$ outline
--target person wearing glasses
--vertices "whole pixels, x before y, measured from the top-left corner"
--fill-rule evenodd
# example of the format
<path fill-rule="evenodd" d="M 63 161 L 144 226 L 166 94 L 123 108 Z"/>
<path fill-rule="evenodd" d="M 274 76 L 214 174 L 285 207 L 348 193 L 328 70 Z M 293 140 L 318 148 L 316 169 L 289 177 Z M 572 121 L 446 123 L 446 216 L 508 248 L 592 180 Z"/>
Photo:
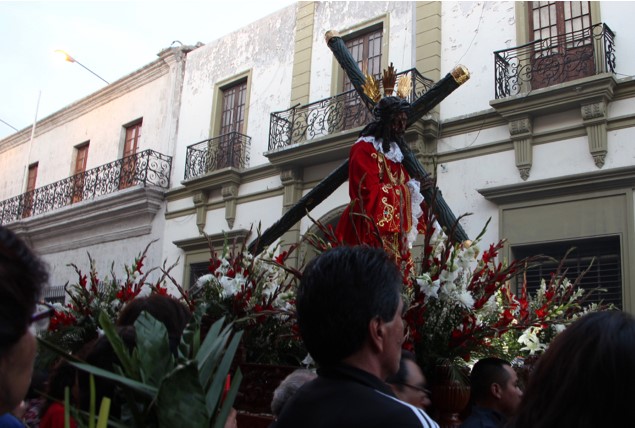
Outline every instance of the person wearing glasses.
<path fill-rule="evenodd" d="M 396 396 L 401 400 L 424 410 L 430 407 L 431 403 L 431 394 L 427 387 L 426 379 L 421 369 L 417 363 L 414 354 L 406 350 L 402 350 L 400 363 L 398 372 L 394 375 L 388 378 L 387 382 L 391 387 Z"/>
<path fill-rule="evenodd" d="M 461 428 L 495 428 L 504 427 L 509 419 L 515 414 L 521 402 L 523 393 L 518 385 L 518 376 L 508 361 L 498 358 L 491 357 L 479 360 L 473 367 L 470 375 L 471 395 L 470 400 L 472 404 L 471 415 L 462 423 Z"/>
<path fill-rule="evenodd" d="M 401 297 L 402 277 L 397 266 L 384 249 L 361 245 L 351 247 L 341 246 L 325 251 L 311 261 L 304 270 L 298 289 L 296 302 L 299 330 L 307 349 L 318 366 L 316 379 L 303 385 L 286 403 L 272 428 L 349 428 L 353 427 L 376 428 L 439 428 L 437 424 L 423 410 L 396 398 L 385 380 L 398 371 L 404 337 L 403 302 Z"/>
<path fill-rule="evenodd" d="M 0 226 L 0 416 L 19 407 L 29 388 L 36 351 L 36 341 L 34 333 L 38 323 L 47 323 L 53 312 L 50 307 L 37 305 L 41 290 L 48 280 L 48 273 L 43 263 L 33 253 L 20 238 L 7 228 Z"/>

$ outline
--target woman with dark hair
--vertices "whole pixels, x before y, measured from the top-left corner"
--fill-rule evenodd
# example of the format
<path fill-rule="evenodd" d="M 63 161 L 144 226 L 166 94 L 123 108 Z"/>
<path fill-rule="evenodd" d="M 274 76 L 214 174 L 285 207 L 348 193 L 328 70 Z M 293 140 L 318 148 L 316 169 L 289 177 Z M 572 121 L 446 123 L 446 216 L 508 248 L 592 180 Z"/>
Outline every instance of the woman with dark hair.
<path fill-rule="evenodd" d="M 635 402 L 635 319 L 629 314 L 617 311 L 607 311 L 587 314 L 569 326 L 566 330 L 556 337 L 547 350 L 540 358 L 531 374 L 528 386 L 513 424 L 514 428 L 544 428 L 557 427 L 561 428 L 608 427 L 625 426 L 629 409 Z"/>
<path fill-rule="evenodd" d="M 43 264 L 22 241 L 10 229 L 0 226 L 0 415 L 15 409 L 23 399 L 29 387 L 36 350 L 36 338 L 29 328 L 33 322 L 48 319 L 53 312 L 44 305 L 41 311 L 36 311 L 36 305 L 42 288 L 48 280 L 48 274 Z"/>

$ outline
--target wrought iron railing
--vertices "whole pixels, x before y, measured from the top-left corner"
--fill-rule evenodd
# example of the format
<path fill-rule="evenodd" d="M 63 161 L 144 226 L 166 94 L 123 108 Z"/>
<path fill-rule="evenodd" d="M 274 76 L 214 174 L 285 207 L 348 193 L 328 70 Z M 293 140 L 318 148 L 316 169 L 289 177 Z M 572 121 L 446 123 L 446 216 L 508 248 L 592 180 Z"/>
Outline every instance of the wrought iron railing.
<path fill-rule="evenodd" d="M 185 180 L 204 175 L 208 172 L 227 167 L 231 167 L 239 169 L 245 168 L 249 163 L 251 137 L 235 132 L 231 132 L 220 136 L 199 142 L 187 147 L 185 171 Z"/>
<path fill-rule="evenodd" d="M 335 96 L 305 105 L 298 105 L 284 111 L 271 113 L 270 123 L 269 146 L 270 151 L 293 145 L 365 124 L 372 120 L 372 115 L 363 104 L 354 89 Z M 410 72 L 413 84 L 410 101 L 414 100 L 427 91 L 435 82 L 422 76 L 415 68 L 400 73 L 400 75 Z"/>
<path fill-rule="evenodd" d="M 169 185 L 172 157 L 151 150 L 140 152 L 78 174 L 0 202 L 0 224 L 6 224 L 20 219 L 47 212 L 85 200 L 92 199 L 96 197 L 134 186 L 156 186 L 167 189 Z"/>
<path fill-rule="evenodd" d="M 600 23 L 582 30 L 531 42 L 521 46 L 502 50 L 494 52 L 495 60 L 495 95 L 496 99 L 502 98 L 572 80 L 607 72 L 615 72 L 615 55 L 614 34 L 606 24 Z"/>

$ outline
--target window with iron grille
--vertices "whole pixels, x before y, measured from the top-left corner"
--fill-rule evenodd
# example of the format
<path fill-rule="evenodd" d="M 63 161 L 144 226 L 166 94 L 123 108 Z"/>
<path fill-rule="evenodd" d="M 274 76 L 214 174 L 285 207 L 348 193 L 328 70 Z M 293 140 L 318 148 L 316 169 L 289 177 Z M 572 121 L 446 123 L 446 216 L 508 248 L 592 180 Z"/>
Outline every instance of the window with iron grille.
<path fill-rule="evenodd" d="M 36 187 L 36 183 L 38 171 L 38 162 L 33 164 L 29 165 L 28 170 L 27 186 L 24 201 L 23 213 L 23 217 L 27 217 L 31 216 L 33 208 L 34 197 L 34 191 Z"/>
<path fill-rule="evenodd" d="M 247 89 L 247 80 L 245 79 L 222 89 L 222 104 L 221 125 L 217 151 L 217 168 L 232 167 L 239 168 L 243 149 L 243 141 L 239 134 L 243 134 Z"/>
<path fill-rule="evenodd" d="M 373 75 L 376 79 L 380 79 L 381 75 L 382 42 L 383 36 L 383 27 L 376 27 L 372 29 L 348 39 L 345 42 L 346 46 L 360 69 L 365 71 L 368 75 Z M 344 126 L 343 129 L 348 129 L 359 126 L 366 123 L 366 108 L 361 102 L 358 95 L 353 91 L 350 97 L 345 100 Z M 343 92 L 351 91 L 354 88 L 347 75 L 343 72 L 343 83 L 342 81 Z"/>
<path fill-rule="evenodd" d="M 540 44 L 535 44 L 531 59 L 532 65 L 532 88 L 536 89 L 576 79 L 593 75 L 595 71 L 593 53 L 592 38 L 582 30 L 589 30 L 592 24 L 590 2 L 586 1 L 535 1 L 528 2 L 529 14 L 530 40 L 534 41 L 543 40 Z"/>
<path fill-rule="evenodd" d="M 569 249 L 575 247 L 569 254 L 563 266 L 567 271 L 565 276 L 572 282 L 593 263 L 590 269 L 584 276 L 579 284 L 583 289 L 588 290 L 600 287 L 608 291 L 594 294 L 588 303 L 595 302 L 611 303 L 622 309 L 622 284 L 620 238 L 616 235 L 603 237 L 532 245 L 514 246 L 512 250 L 513 258 L 518 259 L 541 254 L 553 257 L 555 261 L 546 261 L 531 269 L 527 273 L 527 285 L 528 291 L 533 293 L 539 287 L 541 279 L 548 281 Z M 518 278 L 518 286 L 523 278 Z"/>
<path fill-rule="evenodd" d="M 119 188 L 122 189 L 127 188 L 135 184 L 134 178 L 136 169 L 136 156 L 134 156 L 137 152 L 141 136 L 142 124 L 142 120 L 138 120 L 132 124 L 125 126 L 125 136 L 123 152 L 122 167 L 120 178 Z"/>
<path fill-rule="evenodd" d="M 84 173 L 86 171 L 87 159 L 89 147 L 89 141 L 76 147 L 75 162 L 73 172 L 74 179 L 73 180 L 73 190 L 72 203 L 80 202 L 83 198 L 84 184 L 85 180 Z"/>

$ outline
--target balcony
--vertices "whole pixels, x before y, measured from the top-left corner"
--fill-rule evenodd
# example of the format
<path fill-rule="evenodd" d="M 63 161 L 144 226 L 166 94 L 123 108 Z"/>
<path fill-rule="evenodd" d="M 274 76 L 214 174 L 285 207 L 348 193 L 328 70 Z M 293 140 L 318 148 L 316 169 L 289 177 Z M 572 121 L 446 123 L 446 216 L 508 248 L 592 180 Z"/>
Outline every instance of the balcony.
<path fill-rule="evenodd" d="M 305 105 L 297 105 L 285 111 L 271 113 L 268 151 L 273 151 L 284 148 L 338 132 L 350 129 L 369 123 L 372 119 L 372 115 L 362 103 L 357 93 L 354 89 L 335 96 Z M 413 85 L 411 94 L 408 98 L 411 102 L 429 89 L 435 82 L 422 76 L 415 68 L 399 73 L 399 76 L 411 72 Z"/>
<path fill-rule="evenodd" d="M 251 137 L 235 132 L 231 132 L 220 136 L 199 142 L 187 147 L 185 171 L 185 180 L 201 176 L 211 171 L 229 167 L 240 169 L 244 168 L 248 165 L 251 141 Z"/>
<path fill-rule="evenodd" d="M 135 186 L 139 187 L 154 186 L 165 189 L 169 187 L 172 158 L 152 150 L 144 151 L 92 169 L 0 202 L 0 224 L 6 224 L 39 214 L 46 213 L 85 200 L 91 199 Z"/>
<path fill-rule="evenodd" d="M 521 46 L 494 52 L 495 60 L 495 98 L 500 99 L 574 80 L 609 72 L 613 73 L 615 69 L 615 55 L 614 34 L 606 24 L 600 23 L 585 29 L 550 38 L 537 40 Z"/>

